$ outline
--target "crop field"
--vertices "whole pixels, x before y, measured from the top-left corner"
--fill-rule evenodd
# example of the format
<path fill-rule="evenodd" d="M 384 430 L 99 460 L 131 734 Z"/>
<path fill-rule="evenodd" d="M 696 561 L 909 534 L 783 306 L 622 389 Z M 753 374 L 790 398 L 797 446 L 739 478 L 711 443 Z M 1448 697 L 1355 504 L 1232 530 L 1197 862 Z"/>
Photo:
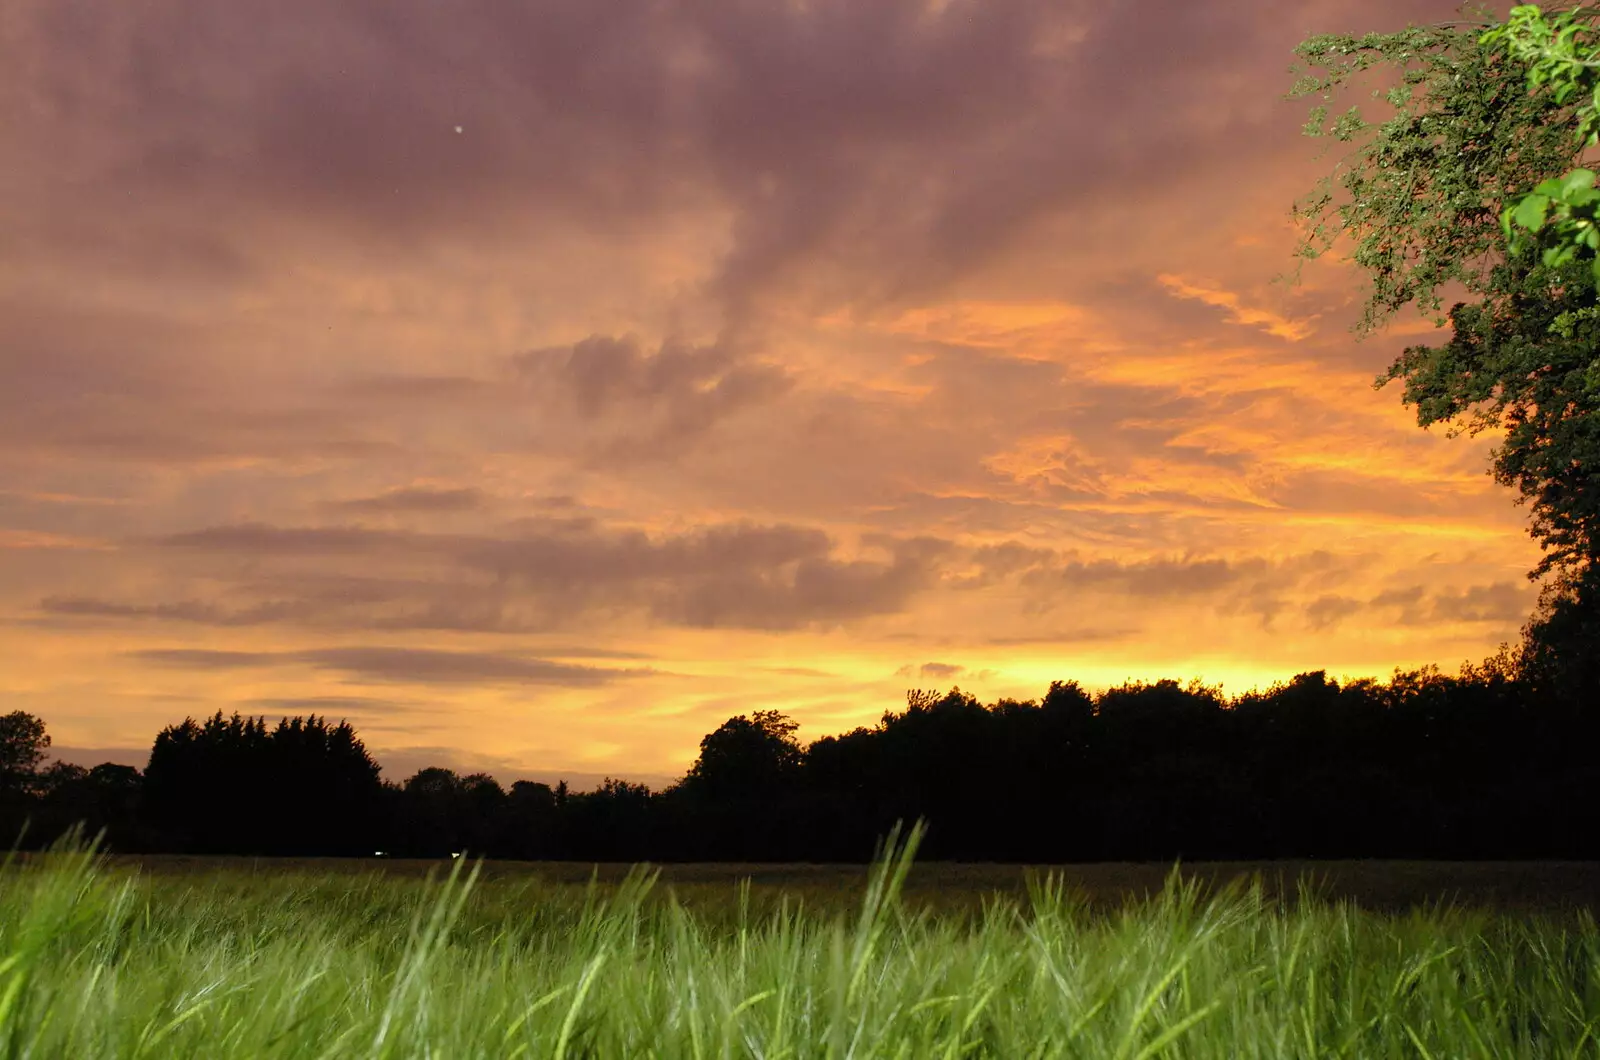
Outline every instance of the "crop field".
<path fill-rule="evenodd" d="M 1581 863 L 1280 862 L 1036 867 L 916 864 L 917 828 L 870 866 L 606 865 L 100 857 L 81 846 L 9 860 L 0 875 L 0 1057 L 239 1057 L 996 1058 L 1600 1057 L 1600 940 L 1594 920 L 1600 865 Z"/>

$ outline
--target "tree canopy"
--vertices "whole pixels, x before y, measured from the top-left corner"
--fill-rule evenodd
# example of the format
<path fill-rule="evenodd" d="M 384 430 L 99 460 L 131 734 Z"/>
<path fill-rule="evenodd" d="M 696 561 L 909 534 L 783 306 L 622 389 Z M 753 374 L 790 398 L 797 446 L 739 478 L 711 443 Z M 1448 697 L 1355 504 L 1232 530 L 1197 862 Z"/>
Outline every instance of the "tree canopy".
<path fill-rule="evenodd" d="M 51 741 L 41 720 L 23 711 L 14 711 L 0 717 L 0 791 L 28 791 L 38 777 L 39 767 L 44 758 Z"/>
<path fill-rule="evenodd" d="M 1481 44 L 1505 42 L 1511 56 L 1527 65 L 1527 84 L 1532 89 L 1550 83 L 1556 101 L 1563 102 L 1578 92 L 1588 92 L 1589 98 L 1580 104 L 1577 137 L 1587 147 L 1600 143 L 1600 47 L 1578 40 L 1578 34 L 1595 31 L 1578 19 L 1600 14 L 1600 7 L 1579 7 L 1546 21 L 1537 5 L 1522 5 L 1512 8 L 1506 24 L 1490 29 L 1479 38 Z M 1595 189 L 1595 172 L 1583 167 L 1549 179 L 1502 211 L 1501 226 L 1513 250 L 1528 240 L 1516 227 L 1536 234 L 1550 224 L 1558 240 L 1543 251 L 1545 265 L 1588 259 L 1596 282 L 1600 284 L 1600 217 L 1600 190 Z M 1587 374 L 1586 385 L 1592 390 L 1600 390 L 1600 361 Z"/>
<path fill-rule="evenodd" d="M 1401 83 L 1386 94 L 1396 116 L 1374 127 L 1354 107 L 1329 124 L 1325 104 L 1314 107 L 1304 132 L 1348 142 L 1374 130 L 1341 180 L 1351 199 L 1334 208 L 1330 175 L 1291 215 L 1311 228 L 1295 253 L 1314 260 L 1346 234 L 1358 241 L 1352 258 L 1371 278 L 1372 290 L 1354 332 L 1363 339 L 1409 302 L 1433 311 L 1442 305 L 1437 289 L 1455 280 L 1481 301 L 1454 303 L 1448 314 L 1452 335 L 1443 345 L 1410 345 L 1374 383 L 1379 388 L 1399 379 L 1421 427 L 1447 423 L 1450 436 L 1503 428 L 1505 438 L 1494 450 L 1491 470 L 1499 484 L 1515 487 L 1532 512 L 1530 531 L 1546 553 L 1529 578 L 1548 577 L 1539 612 L 1527 628 L 1526 660 L 1554 676 L 1559 655 L 1565 682 L 1593 679 L 1570 668 L 1599 631 L 1593 617 L 1600 590 L 1600 389 L 1589 387 L 1599 337 L 1595 274 L 1586 261 L 1542 254 L 1562 237 L 1549 227 L 1509 247 L 1501 218 L 1527 191 L 1580 159 L 1584 102 L 1550 84 L 1528 85 L 1528 66 L 1488 21 L 1409 28 L 1399 33 L 1311 37 L 1295 50 L 1309 67 L 1327 72 L 1298 79 L 1288 99 L 1321 92 L 1325 101 L 1354 75 L 1383 62 L 1399 68 Z"/>

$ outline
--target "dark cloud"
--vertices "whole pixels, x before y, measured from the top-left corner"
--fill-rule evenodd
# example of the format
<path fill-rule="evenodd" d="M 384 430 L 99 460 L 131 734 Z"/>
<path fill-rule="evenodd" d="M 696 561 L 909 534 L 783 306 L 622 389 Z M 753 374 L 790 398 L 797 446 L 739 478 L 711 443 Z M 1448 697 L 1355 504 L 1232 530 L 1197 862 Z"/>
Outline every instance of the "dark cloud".
<path fill-rule="evenodd" d="M 774 567 L 826 555 L 831 546 L 827 535 L 819 530 L 788 526 L 761 527 L 745 523 L 711 528 L 656 540 L 637 530 L 580 536 L 531 532 L 514 539 L 473 538 L 452 546 L 454 557 L 467 566 L 494 572 L 499 577 L 532 586 L 592 584 L 598 581 L 622 582 L 709 574 L 745 568 Z"/>
<path fill-rule="evenodd" d="M 441 584 L 430 589 L 433 594 L 449 596 L 396 614 L 345 617 L 342 623 L 345 627 L 379 631 L 443 631 L 484 634 L 532 634 L 559 631 L 580 616 L 559 597 L 535 596 L 521 602 L 522 606 L 513 609 L 507 592 L 497 587 L 454 586 Z"/>
<path fill-rule="evenodd" d="M 808 559 L 798 562 L 791 579 L 744 573 L 710 575 L 685 588 L 670 588 L 658 596 L 651 607 L 653 617 L 699 628 L 737 627 L 773 630 L 793 629 L 812 623 L 834 625 L 858 617 L 903 611 L 917 592 L 934 586 L 938 576 L 929 558 L 908 550 L 889 564 Z"/>
<path fill-rule="evenodd" d="M 779 367 L 735 362 L 739 356 L 728 346 L 696 346 L 664 339 L 655 355 L 642 355 L 637 338 L 594 335 L 570 346 L 544 348 L 514 355 L 511 360 L 512 373 L 545 405 L 559 407 L 566 398 L 583 419 L 591 421 L 622 414 L 631 428 L 643 417 L 647 428 L 611 437 L 586 454 L 590 466 L 619 462 L 656 461 L 680 455 L 689 443 L 710 431 L 718 422 L 749 407 L 776 399 L 792 389 L 795 381 Z"/>
<path fill-rule="evenodd" d="M 193 273 L 247 271 L 250 231 L 276 215 L 359 238 L 390 253 L 410 251 L 436 234 L 519 235 L 563 222 L 624 231 L 714 200 L 733 208 L 733 243 L 711 286 L 721 300 L 736 306 L 786 281 L 800 267 L 827 263 L 837 298 L 891 297 L 949 282 L 1047 215 L 1124 195 L 1129 173 L 1148 169 L 1151 142 L 1192 175 L 1264 150 L 1242 137 L 1277 117 L 1284 63 L 1304 26 L 1265 16 L 1260 5 L 1189 6 L 958 0 L 932 16 L 923 0 L 817 0 L 811 4 L 547 2 L 523 9 L 476 0 L 444 9 L 415 0 L 366 0 L 333 8 L 303 0 L 251 0 L 203 10 L 177 0 L 142 4 L 136 16 L 55 0 L 18 0 L 0 39 L 5 55 L 45 57 L 11 63 L 1 84 L 12 145 L 53 162 L 16 189 L 29 208 L 69 187 L 111 224 L 81 224 L 72 248 L 87 259 L 116 246 L 190 245 L 170 256 Z M 1408 15 L 1440 10 L 1422 3 L 1342 6 L 1397 29 Z M 236 218 L 234 239 L 195 223 L 195 214 Z M 22 252 L 46 242 L 43 229 L 25 229 Z M 1203 122 L 1183 101 L 1205 99 L 1213 117 Z"/>
<path fill-rule="evenodd" d="M 1132 627 L 1099 629 L 1056 630 L 1042 634 L 1019 636 L 984 638 L 983 643 L 998 646 L 1022 646 L 1040 644 L 1060 644 L 1089 643 L 1099 641 L 1118 640 L 1139 634 L 1139 629 Z"/>
<path fill-rule="evenodd" d="M 1360 611 L 1366 606 L 1363 602 L 1350 597 L 1328 594 L 1317 598 L 1307 605 L 1304 610 L 1310 627 L 1314 630 L 1322 630 L 1334 627 L 1343 619 Z"/>
<path fill-rule="evenodd" d="M 1511 623 L 1528 618 L 1537 594 L 1536 589 L 1505 581 L 1488 584 L 1471 585 L 1460 589 L 1445 588 L 1431 592 L 1420 585 L 1383 591 L 1366 602 L 1370 608 L 1397 609 L 1393 620 L 1402 627 L 1455 622 Z"/>
<path fill-rule="evenodd" d="M 1024 586 L 1054 590 L 1101 589 L 1138 597 L 1175 597 L 1213 593 L 1238 583 L 1243 579 L 1265 573 L 1270 568 L 1266 560 L 1185 559 L 1124 562 L 1114 560 L 1074 561 L 1026 571 L 1020 580 Z"/>
<path fill-rule="evenodd" d="M 329 507 L 372 513 L 411 512 L 452 512 L 473 511 L 484 507 L 488 499 L 482 490 L 471 487 L 455 488 L 407 487 L 393 489 L 376 496 L 329 502 Z"/>
<path fill-rule="evenodd" d="M 553 658 L 637 659 L 650 659 L 658 657 L 651 653 L 627 650 L 569 646 L 555 646 L 541 649 L 541 655 Z"/>
<path fill-rule="evenodd" d="M 1419 603 L 1425 594 L 1425 588 L 1420 585 L 1413 585 L 1405 588 L 1386 590 L 1374 597 L 1368 602 L 1373 606 L 1410 606 Z"/>
<path fill-rule="evenodd" d="M 297 569 L 264 571 L 252 567 L 244 571 L 229 571 L 229 577 L 240 594 L 275 599 L 290 598 L 307 602 L 320 616 L 353 606 L 401 603 L 439 591 L 440 583 L 421 577 L 397 575 L 364 575 L 331 570 L 308 571 Z"/>
<path fill-rule="evenodd" d="M 1529 614 L 1536 592 L 1510 582 L 1497 582 L 1487 585 L 1474 585 L 1461 590 L 1441 590 L 1434 594 L 1432 608 L 1434 619 L 1441 621 L 1494 622 L 1503 623 L 1525 619 Z"/>
<path fill-rule="evenodd" d="M 370 555 L 398 549 L 419 551 L 425 548 L 429 539 L 427 535 L 354 526 L 285 528 L 258 522 L 249 522 L 168 535 L 155 539 L 152 543 L 162 547 L 276 556 L 361 554 Z"/>
<path fill-rule="evenodd" d="M 720 376 L 730 365 L 730 355 L 725 349 L 664 342 L 656 355 L 642 357 L 637 338 L 631 335 L 620 338 L 595 335 L 570 346 L 546 348 L 513 355 L 513 371 L 534 386 L 554 384 L 572 393 L 579 411 L 587 417 L 599 416 L 619 405 L 665 398 L 681 398 Z"/>
<path fill-rule="evenodd" d="M 293 660 L 320 668 L 350 673 L 364 678 L 388 681 L 434 683 L 470 683 L 504 681 L 586 687 L 603 685 L 619 677 L 644 676 L 658 672 L 648 668 L 622 671 L 608 670 L 488 653 L 376 647 L 353 647 L 313 650 L 292 653 Z"/>
<path fill-rule="evenodd" d="M 1422 585 L 1414 585 L 1403 588 L 1384 590 L 1368 601 L 1370 607 L 1387 609 L 1392 607 L 1398 611 L 1394 620 L 1402 625 L 1417 625 L 1423 623 L 1425 614 L 1422 606 L 1426 591 Z"/>
<path fill-rule="evenodd" d="M 580 620 L 588 613 L 644 608 L 659 619 L 692 626 L 779 629 L 900 610 L 914 593 L 937 580 L 932 561 L 949 546 L 932 539 L 901 540 L 892 546 L 896 557 L 889 563 L 833 560 L 828 535 L 812 528 L 735 524 L 653 539 L 638 531 L 590 531 L 588 521 L 532 520 L 526 533 L 504 538 L 348 527 L 282 528 L 260 523 L 237 524 L 149 539 L 155 547 L 250 558 L 255 563 L 307 558 L 432 558 L 478 573 L 482 578 L 396 579 L 336 572 L 324 577 L 295 570 L 278 577 L 258 570 L 249 578 L 248 591 L 271 599 L 254 607 L 229 610 L 203 603 L 127 604 L 80 597 L 47 597 L 39 606 L 54 613 L 162 618 L 233 626 L 287 620 L 380 630 L 429 629 L 493 632 L 536 632 Z"/>
<path fill-rule="evenodd" d="M 160 665 L 212 670 L 265 667 L 275 665 L 281 656 L 273 653 L 200 649 L 146 649 L 130 653 L 133 657 Z"/>
<path fill-rule="evenodd" d="M 995 579 L 1003 578 L 1048 564 L 1060 554 L 1056 550 L 1023 545 L 1012 540 L 998 544 L 978 546 L 972 550 L 971 559 L 983 569 L 984 576 Z"/>
<path fill-rule="evenodd" d="M 316 608 L 310 601 L 279 601 L 231 611 L 200 601 L 182 601 L 171 603 L 144 605 L 124 604 L 84 597 L 52 597 L 39 600 L 38 608 L 46 613 L 90 617 L 145 618 L 223 626 L 249 626 L 290 621 L 305 621 L 315 618 Z"/>
<path fill-rule="evenodd" d="M 1324 549 L 1314 549 L 1270 562 L 1254 561 L 1254 576 L 1244 582 L 1218 604 L 1218 612 L 1248 614 L 1260 617 L 1262 631 L 1272 631 L 1274 621 L 1279 614 L 1297 609 L 1300 600 L 1309 595 L 1315 598 L 1337 594 L 1326 592 L 1328 586 L 1345 585 L 1363 576 L 1383 558 L 1370 553 L 1334 552 Z"/>
<path fill-rule="evenodd" d="M 138 659 L 165 665 L 212 670 L 309 665 L 316 669 L 347 673 L 369 680 L 434 684 L 490 683 L 529 683 L 592 688 L 622 677 L 650 676 L 659 672 L 652 669 L 604 670 L 496 653 L 379 647 L 347 647 L 286 652 L 238 652 L 197 649 L 149 649 L 126 653 Z"/>

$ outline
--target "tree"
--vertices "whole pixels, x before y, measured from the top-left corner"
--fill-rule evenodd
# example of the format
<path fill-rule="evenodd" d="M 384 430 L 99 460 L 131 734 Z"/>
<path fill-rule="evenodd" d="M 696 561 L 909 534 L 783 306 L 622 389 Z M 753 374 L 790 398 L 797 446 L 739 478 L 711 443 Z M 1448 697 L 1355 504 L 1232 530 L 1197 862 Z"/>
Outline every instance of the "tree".
<path fill-rule="evenodd" d="M 596 791 L 576 795 L 569 801 L 567 839 L 569 846 L 563 855 L 581 860 L 614 861 L 631 861 L 650 856 L 652 810 L 650 788 L 607 777 Z"/>
<path fill-rule="evenodd" d="M 145 838 L 139 825 L 142 779 L 134 767 L 106 762 L 91 769 L 57 761 L 39 773 L 37 815 L 37 840 L 48 843 L 80 824 L 86 838 L 101 837 L 102 849 L 124 851 L 138 848 Z"/>
<path fill-rule="evenodd" d="M 670 801 L 686 807 L 698 834 L 692 841 L 695 858 L 711 860 L 765 859 L 787 842 L 774 823 L 795 800 L 806 756 L 792 735 L 798 725 L 774 709 L 732 718 L 702 740 L 700 757 L 672 793 Z"/>
<path fill-rule="evenodd" d="M 16 711 L 0 717 L 0 792 L 32 795 L 39 779 L 39 768 L 51 743 L 42 720 L 24 711 Z"/>
<path fill-rule="evenodd" d="M 508 793 L 505 828 L 500 838 L 500 847 L 507 856 L 518 859 L 529 860 L 552 856 L 556 848 L 554 829 L 557 807 L 555 795 L 549 784 L 520 780 L 513 783 Z"/>
<path fill-rule="evenodd" d="M 774 795 L 783 784 L 795 777 L 804 759 L 804 752 L 791 735 L 799 726 L 777 710 L 767 710 L 731 718 L 715 731 L 702 739 L 700 756 L 685 778 L 685 787 L 714 801 L 764 798 Z"/>
<path fill-rule="evenodd" d="M 420 770 L 405 782 L 399 833 L 395 836 L 392 846 L 410 856 L 437 857 L 460 852 L 465 844 L 467 787 L 453 770 L 441 767 L 428 767 Z"/>
<path fill-rule="evenodd" d="M 1456 303 L 1448 313 L 1454 335 L 1443 346 L 1409 346 L 1374 385 L 1403 380 L 1405 405 L 1416 407 L 1420 427 L 1449 423 L 1451 437 L 1504 426 L 1506 438 L 1494 451 L 1492 471 L 1499 483 L 1519 489 L 1519 503 L 1531 502 L 1531 532 L 1546 554 L 1529 579 L 1554 575 L 1526 632 L 1530 645 L 1593 627 L 1554 619 L 1593 612 L 1600 596 L 1600 389 L 1588 387 L 1600 335 L 1594 271 L 1584 262 L 1541 257 L 1544 239 L 1506 247 L 1500 221 L 1513 195 L 1571 164 L 1583 149 L 1573 136 L 1584 118 L 1570 94 L 1527 90 L 1528 66 L 1511 53 L 1505 37 L 1483 39 L 1494 24 L 1478 22 L 1473 33 L 1445 25 L 1355 37 L 1323 35 L 1302 42 L 1295 53 L 1330 74 L 1298 80 L 1289 99 L 1322 90 L 1325 101 L 1351 74 L 1383 61 L 1399 65 L 1402 83 L 1387 94 L 1399 113 L 1383 125 L 1342 181 L 1352 200 L 1336 208 L 1341 231 L 1359 239 L 1353 260 L 1371 274 L 1374 290 L 1354 331 L 1362 339 L 1407 302 L 1438 310 L 1437 288 L 1454 279 L 1484 300 L 1475 305 Z M 1330 176 L 1292 215 L 1315 223 L 1296 255 L 1316 259 L 1338 238 L 1325 222 L 1332 202 Z M 1345 143 L 1370 127 L 1353 107 L 1326 130 Z M 1321 137 L 1327 108 L 1316 106 L 1304 132 Z M 1583 647 L 1569 640 L 1555 653 L 1569 656 Z M 1415 87 L 1424 86 L 1423 108 L 1412 105 Z"/>
<path fill-rule="evenodd" d="M 191 718 L 158 733 L 145 774 L 145 798 L 151 822 L 165 831 L 172 846 L 200 853 L 304 854 L 352 854 L 372 851 L 371 835 L 381 789 L 378 768 L 347 721 L 333 727 L 319 717 L 284 719 L 270 732 L 263 718 L 224 717 L 220 711 L 200 725 Z"/>
<path fill-rule="evenodd" d="M 465 850 L 482 856 L 498 845 L 505 823 L 505 813 L 507 806 L 507 794 L 493 776 L 485 773 L 475 773 L 462 778 L 460 784 L 464 826 L 463 844 Z"/>
<path fill-rule="evenodd" d="M 1484 33 L 1479 39 L 1484 45 L 1504 42 L 1511 56 L 1528 65 L 1527 82 L 1531 90 L 1549 82 L 1556 100 L 1563 102 L 1577 92 L 1588 89 L 1591 99 L 1580 106 L 1577 136 L 1586 148 L 1600 143 L 1600 48 L 1582 49 L 1575 37 L 1584 28 L 1573 20 L 1600 13 L 1600 7 L 1580 7 L 1546 22 L 1536 4 L 1513 7 L 1506 23 Z M 1519 249 L 1527 240 L 1513 225 L 1536 234 L 1550 223 L 1559 241 L 1545 249 L 1543 260 L 1548 265 L 1587 258 L 1596 281 L 1600 285 L 1600 228 L 1596 224 L 1600 201 L 1600 190 L 1594 189 L 1595 173 L 1582 167 L 1546 181 L 1504 209 L 1501 216 L 1502 230 L 1513 249 Z M 1591 370 L 1587 380 L 1590 389 L 1600 389 L 1600 370 Z"/>

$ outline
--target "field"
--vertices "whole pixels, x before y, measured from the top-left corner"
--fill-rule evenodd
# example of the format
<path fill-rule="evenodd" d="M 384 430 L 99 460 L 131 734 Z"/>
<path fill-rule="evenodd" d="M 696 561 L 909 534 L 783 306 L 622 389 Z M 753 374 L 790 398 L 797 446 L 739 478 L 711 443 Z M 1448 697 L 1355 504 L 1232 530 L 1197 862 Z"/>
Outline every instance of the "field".
<path fill-rule="evenodd" d="M 1600 934 L 1595 931 L 1600 865 L 1377 862 L 1071 866 L 1025 870 L 1016 866 L 915 864 L 916 832 L 873 866 L 537 865 L 354 861 L 274 863 L 249 859 L 97 858 L 83 849 L 11 860 L 0 874 L 0 1057 L 433 1057 L 1003 1057 L 1007 1058 L 1600 1057 Z"/>
<path fill-rule="evenodd" d="M 1304 882 L 1326 903 L 1345 901 L 1369 912 L 1401 913 L 1442 903 L 1514 913 L 1541 913 L 1568 919 L 1580 908 L 1600 915 L 1600 862 L 1489 862 L 1284 860 L 1280 861 L 1177 863 L 1183 881 L 1196 883 L 1204 896 L 1238 878 L 1243 885 L 1259 874 L 1266 899 L 1295 908 Z M 980 913 L 984 899 L 998 895 L 1026 905 L 1029 877 L 1056 876 L 1094 912 L 1110 912 L 1163 891 L 1174 864 L 1139 863 L 1033 866 L 976 863 L 912 862 L 901 889 L 906 902 L 956 917 Z M 688 909 L 713 914 L 749 878 L 753 907 L 774 909 L 781 893 L 804 899 L 807 909 L 858 910 L 873 867 L 847 864 L 652 864 L 659 873 L 657 893 L 670 889 Z M 110 865 L 160 879 L 233 873 L 356 876 L 373 873 L 396 879 L 419 879 L 448 870 L 448 864 L 432 860 L 344 859 L 267 859 L 147 855 L 108 858 Z M 537 882 L 550 888 L 584 890 L 593 876 L 601 893 L 608 893 L 626 878 L 633 866 L 615 863 L 539 862 L 486 862 L 478 872 L 480 889 Z"/>

